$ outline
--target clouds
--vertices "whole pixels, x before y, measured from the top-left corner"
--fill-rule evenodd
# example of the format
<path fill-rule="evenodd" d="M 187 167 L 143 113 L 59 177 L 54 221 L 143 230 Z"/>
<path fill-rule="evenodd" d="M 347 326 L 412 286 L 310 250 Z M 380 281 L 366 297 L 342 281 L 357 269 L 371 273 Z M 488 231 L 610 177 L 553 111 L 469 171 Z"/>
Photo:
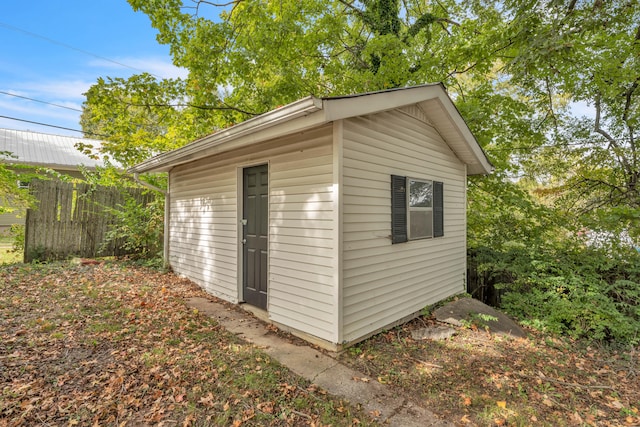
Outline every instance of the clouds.
<path fill-rule="evenodd" d="M 34 89 L 17 91 L 0 87 L 1 91 L 44 101 L 37 102 L 0 93 L 0 115 L 14 119 L 0 118 L 0 128 L 31 130 L 46 133 L 53 133 L 76 136 L 81 136 L 81 133 L 39 125 L 29 122 L 38 122 L 73 129 L 79 129 L 80 112 L 42 103 L 49 102 L 75 109 L 81 109 L 82 98 L 71 91 L 64 91 L 63 88 L 69 87 L 69 82 L 52 82 L 48 87 L 48 92 L 65 92 L 67 96 L 61 93 L 54 97 L 49 94 Z"/>
<path fill-rule="evenodd" d="M 101 77 L 120 77 L 125 78 L 144 71 L 160 78 L 185 78 L 189 71 L 174 66 L 169 60 L 157 56 L 116 58 L 112 61 L 93 58 L 84 64 L 70 64 L 66 67 L 62 66 L 50 67 L 47 73 L 42 70 L 33 70 L 29 73 L 9 72 L 5 68 L 0 84 L 0 91 L 40 101 L 39 102 L 0 93 L 0 115 L 73 129 L 80 130 L 80 112 L 70 109 L 81 110 L 85 98 L 84 93 Z M 54 133 L 77 136 L 82 135 L 76 132 L 14 120 L 0 118 L 0 128 L 26 129 L 48 133 Z M 60 105 L 55 106 L 47 103 Z"/>
<path fill-rule="evenodd" d="M 118 71 L 119 73 L 130 74 L 145 72 L 149 73 L 157 77 L 166 79 L 171 78 L 186 78 L 188 74 L 188 70 L 174 66 L 171 62 L 166 59 L 158 57 L 125 57 L 115 59 L 110 61 L 99 59 L 91 61 L 88 65 L 100 69 Z"/>
<path fill-rule="evenodd" d="M 80 129 L 80 112 L 69 109 L 81 110 L 85 92 L 101 77 L 126 78 L 146 71 L 160 78 L 185 78 L 188 72 L 171 64 L 168 46 L 158 44 L 155 31 L 146 15 L 134 12 L 128 2 L 119 0 L 66 0 L 60 4 L 46 0 L 31 0 L 29 9 L 19 2 L 7 2 L 0 18 L 0 43 L 3 47 L 0 57 L 0 91 L 40 101 L 39 102 L 0 93 L 0 116 L 11 117 L 25 121 L 12 120 L 0 118 L 0 127 L 33 130 L 77 136 L 82 134 L 49 127 L 36 125 L 28 122 L 38 122 L 65 128 Z M 68 108 L 61 108 L 47 103 L 60 105 Z"/>
<path fill-rule="evenodd" d="M 88 79 L 78 79 L 72 78 L 66 79 L 63 75 L 53 79 L 45 79 L 18 81 L 13 82 L 11 90 L 15 93 L 26 97 L 30 97 L 39 99 L 56 100 L 48 102 L 61 103 L 68 103 L 69 107 L 79 108 L 79 104 L 83 101 L 84 97 L 83 95 L 94 82 Z M 2 90 L 9 91 L 7 89 Z"/>

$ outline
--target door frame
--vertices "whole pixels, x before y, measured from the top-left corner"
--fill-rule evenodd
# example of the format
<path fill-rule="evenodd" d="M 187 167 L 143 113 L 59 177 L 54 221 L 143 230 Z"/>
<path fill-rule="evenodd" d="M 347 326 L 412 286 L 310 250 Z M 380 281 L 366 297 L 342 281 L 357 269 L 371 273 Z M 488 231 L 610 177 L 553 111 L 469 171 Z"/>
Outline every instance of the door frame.
<path fill-rule="evenodd" d="M 267 165 L 268 186 L 269 194 L 271 191 L 271 166 L 269 160 L 258 161 L 239 164 L 237 167 L 236 185 L 237 189 L 237 202 L 236 213 L 237 235 L 237 288 L 238 302 L 245 303 L 244 294 L 244 249 L 242 241 L 244 237 L 242 220 L 244 207 L 244 169 L 263 165 Z M 270 243 L 268 239 L 267 246 L 267 303 L 267 312 L 269 305 L 269 295 L 270 283 L 269 279 L 270 261 Z M 270 203 L 268 203 L 267 210 L 267 221 L 269 225 L 270 213 Z"/>

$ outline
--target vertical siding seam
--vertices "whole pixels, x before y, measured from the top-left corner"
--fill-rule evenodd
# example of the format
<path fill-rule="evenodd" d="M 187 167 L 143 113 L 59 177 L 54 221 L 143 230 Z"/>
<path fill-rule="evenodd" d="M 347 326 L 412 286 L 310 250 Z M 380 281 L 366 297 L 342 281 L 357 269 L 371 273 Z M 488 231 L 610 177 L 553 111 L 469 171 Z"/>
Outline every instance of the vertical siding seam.
<path fill-rule="evenodd" d="M 243 248 L 240 242 L 242 241 L 244 229 L 240 219 L 243 215 L 243 201 L 244 193 L 243 170 L 243 166 L 237 164 L 235 165 L 236 173 L 235 181 L 236 189 L 236 243 L 236 293 L 236 297 L 238 302 L 244 301 L 243 286 L 243 273 L 244 263 Z"/>
<path fill-rule="evenodd" d="M 271 202 L 272 176 L 271 169 L 272 171 L 271 162 L 272 158 L 270 156 L 266 159 L 267 171 L 267 246 L 267 269 L 266 273 L 267 289 L 267 301 L 266 305 L 267 317 L 270 318 L 271 285 L 271 278 L 270 274 L 271 270 L 272 251 L 271 244 L 271 229 L 272 219 Z"/>
<path fill-rule="evenodd" d="M 337 330 L 335 335 L 337 344 L 342 343 L 343 339 L 343 211 L 342 207 L 343 201 L 343 130 L 344 120 L 340 120 L 333 123 L 333 162 L 334 200 L 333 204 L 334 230 L 334 269 L 335 287 L 334 304 L 336 323 L 334 326 Z"/>
<path fill-rule="evenodd" d="M 162 254 L 164 269 L 171 268 L 171 195 L 171 175 L 170 171 L 167 175 L 167 191 L 164 197 L 164 222 L 163 226 L 164 228 Z"/>
<path fill-rule="evenodd" d="M 167 175 L 167 190 L 165 196 L 164 228 L 163 243 L 164 244 L 163 251 L 163 263 L 165 268 L 171 268 L 170 257 L 170 252 L 171 244 L 170 246 L 171 226 L 171 176 L 170 171 Z"/>
<path fill-rule="evenodd" d="M 463 204 L 463 221 L 465 233 L 464 231 L 463 236 L 463 242 L 465 250 L 464 262 L 463 279 L 463 283 L 461 292 L 467 292 L 468 287 L 467 282 L 468 277 L 467 276 L 468 272 L 467 259 L 467 232 L 468 228 L 467 219 L 467 200 L 468 178 L 468 167 L 466 163 L 464 165 L 464 184 L 462 192 Z"/>

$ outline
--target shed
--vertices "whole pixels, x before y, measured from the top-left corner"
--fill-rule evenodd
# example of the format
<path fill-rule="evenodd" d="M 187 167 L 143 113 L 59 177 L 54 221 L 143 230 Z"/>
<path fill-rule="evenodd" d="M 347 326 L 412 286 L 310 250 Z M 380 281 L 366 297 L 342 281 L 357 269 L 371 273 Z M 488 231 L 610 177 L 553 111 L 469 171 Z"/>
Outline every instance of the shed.
<path fill-rule="evenodd" d="M 466 261 L 466 175 L 489 174 L 493 168 L 441 84 L 431 84 L 349 96 L 326 98 L 307 97 L 138 164 L 129 170 L 133 173 L 168 172 L 165 255 L 173 271 L 194 281 L 212 295 L 233 303 L 244 303 L 258 308 L 271 323 L 324 347 L 335 351 L 411 318 L 426 306 L 465 291 Z"/>

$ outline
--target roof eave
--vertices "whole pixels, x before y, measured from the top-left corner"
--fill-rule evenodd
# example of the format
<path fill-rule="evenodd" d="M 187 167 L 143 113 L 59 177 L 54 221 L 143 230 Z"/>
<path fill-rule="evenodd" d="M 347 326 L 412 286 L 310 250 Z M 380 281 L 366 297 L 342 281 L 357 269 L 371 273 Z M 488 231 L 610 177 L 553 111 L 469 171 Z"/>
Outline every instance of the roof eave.
<path fill-rule="evenodd" d="M 433 117 L 437 128 L 451 132 L 441 132 L 442 137 L 465 165 L 469 175 L 490 174 L 493 167 L 441 83 L 340 97 L 319 99 L 312 96 L 300 100 L 205 137 L 176 150 L 155 156 L 128 169 L 129 173 L 166 172 L 175 166 L 200 159 L 230 149 L 257 142 L 268 137 L 277 137 L 286 132 L 303 129 L 307 126 L 318 126 L 338 120 L 390 110 L 409 105 L 435 101 L 439 104 L 437 117 Z M 296 125 L 282 128 L 276 126 L 295 120 Z M 447 122 L 438 123 L 440 119 Z"/>
<path fill-rule="evenodd" d="M 452 100 L 448 95 L 443 87 L 441 92 L 435 97 L 424 101 L 424 105 L 435 102 L 438 106 L 437 109 L 429 109 L 438 113 L 433 117 L 434 125 L 442 137 L 459 159 L 467 165 L 467 175 L 484 175 L 492 173 L 494 168 L 480 145 Z"/>
<path fill-rule="evenodd" d="M 282 123 L 322 110 L 323 106 L 322 99 L 310 96 L 276 109 L 205 137 L 178 149 L 155 156 L 128 169 L 128 173 L 165 172 L 175 166 L 185 162 L 197 160 L 208 155 L 205 151 L 210 148 L 241 137 L 245 135 L 267 129 Z"/>

